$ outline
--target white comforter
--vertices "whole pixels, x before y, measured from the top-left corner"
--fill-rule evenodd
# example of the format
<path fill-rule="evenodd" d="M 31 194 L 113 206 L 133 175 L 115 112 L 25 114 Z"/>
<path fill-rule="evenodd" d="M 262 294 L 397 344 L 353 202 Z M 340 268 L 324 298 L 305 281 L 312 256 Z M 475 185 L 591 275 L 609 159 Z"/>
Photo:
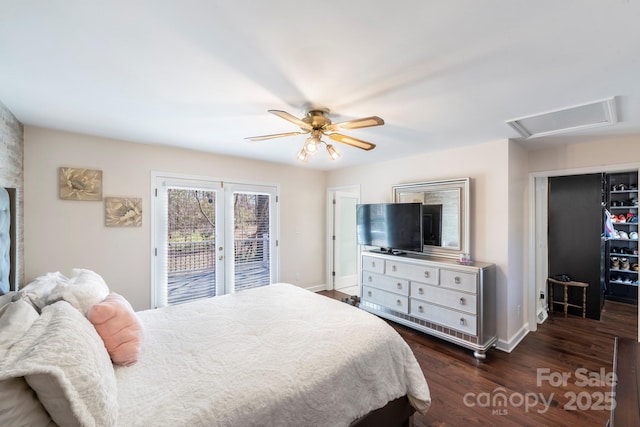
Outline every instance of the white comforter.
<path fill-rule="evenodd" d="M 145 327 L 145 349 L 136 366 L 116 368 L 120 426 L 346 426 L 356 418 L 406 393 L 417 411 L 425 412 L 430 404 L 429 388 L 410 348 L 392 328 L 379 318 L 351 306 L 288 284 L 276 284 L 269 286 L 240 292 L 207 300 L 138 313 Z"/>

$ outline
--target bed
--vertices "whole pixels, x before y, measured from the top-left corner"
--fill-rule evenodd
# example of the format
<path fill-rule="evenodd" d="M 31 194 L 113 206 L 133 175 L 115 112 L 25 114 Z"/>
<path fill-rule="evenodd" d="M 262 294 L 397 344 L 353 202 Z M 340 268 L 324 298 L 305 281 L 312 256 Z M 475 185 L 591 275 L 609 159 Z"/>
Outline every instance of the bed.
<path fill-rule="evenodd" d="M 87 320 L 93 306 L 76 301 L 69 291 L 61 296 L 50 289 L 48 297 L 27 297 L 18 293 L 11 297 L 12 302 L 34 303 L 41 313 L 25 323 L 29 325 L 20 337 L 9 345 L 0 331 L 0 379 L 3 389 L 21 387 L 19 395 L 32 406 L 42 405 L 45 415 L 38 419 L 40 424 L 144 426 L 338 426 L 409 425 L 412 411 L 427 412 L 431 402 L 428 385 L 412 351 L 396 331 L 379 318 L 351 306 L 288 284 L 275 284 L 232 294 L 170 307 L 134 313 L 142 335 L 135 363 L 124 366 L 113 363 L 113 356 L 97 325 Z M 7 412 L 7 392 L 0 391 L 0 418 Z M 7 309 L 0 307 L 0 326 L 6 314 Z"/>

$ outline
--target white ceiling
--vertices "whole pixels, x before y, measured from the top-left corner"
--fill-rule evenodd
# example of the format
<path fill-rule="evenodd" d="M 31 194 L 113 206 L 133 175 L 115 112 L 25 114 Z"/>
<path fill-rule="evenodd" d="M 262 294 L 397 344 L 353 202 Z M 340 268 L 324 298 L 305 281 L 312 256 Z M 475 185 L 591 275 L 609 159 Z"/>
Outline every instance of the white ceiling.
<path fill-rule="evenodd" d="M 615 96 L 620 123 L 579 133 L 528 140 L 528 148 L 611 135 L 640 134 L 640 0 L 393 0 L 330 0 L 310 2 L 287 0 L 179 0 L 94 1 L 78 0 L 0 0 L 0 100 L 25 124 L 147 143 L 156 143 L 277 162 L 299 164 L 294 157 L 305 139 L 304 135 L 259 142 L 246 142 L 243 137 L 300 130 L 293 124 L 266 112 L 270 109 L 282 109 L 302 118 L 304 104 L 309 102 L 330 108 L 333 122 L 374 115 L 384 118 L 384 126 L 342 132 L 378 144 L 375 150 L 368 152 L 341 145 L 342 158 L 332 163 L 324 152 L 314 157 L 304 166 L 327 170 L 519 136 L 504 121 Z"/>

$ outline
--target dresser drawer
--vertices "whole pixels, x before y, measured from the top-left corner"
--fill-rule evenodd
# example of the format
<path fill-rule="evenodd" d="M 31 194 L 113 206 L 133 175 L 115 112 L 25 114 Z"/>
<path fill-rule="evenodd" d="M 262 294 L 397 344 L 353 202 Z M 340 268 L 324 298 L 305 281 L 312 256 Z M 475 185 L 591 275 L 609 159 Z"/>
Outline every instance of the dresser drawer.
<path fill-rule="evenodd" d="M 366 301 L 381 305 L 398 312 L 408 314 L 409 298 L 405 296 L 392 293 L 368 286 L 363 286 L 363 290 L 362 299 Z"/>
<path fill-rule="evenodd" d="M 382 274 L 384 271 L 384 260 L 379 258 L 368 256 L 362 256 L 362 269 L 368 271 Z"/>
<path fill-rule="evenodd" d="M 406 278 L 412 281 L 418 281 L 422 283 L 433 284 L 438 284 L 438 268 L 428 266 L 413 264 L 387 260 L 385 273 L 389 275 Z"/>
<path fill-rule="evenodd" d="M 472 273 L 467 273 L 456 271 L 440 269 L 440 286 L 457 290 L 460 290 L 468 292 L 477 293 L 477 275 Z"/>
<path fill-rule="evenodd" d="M 429 302 L 463 311 L 472 314 L 477 314 L 476 295 L 456 291 L 417 283 L 411 283 L 410 288 L 410 294 L 411 298 L 418 299 L 422 301 Z"/>
<path fill-rule="evenodd" d="M 379 274 L 363 271 L 362 284 L 384 290 L 390 292 L 401 294 L 406 296 L 409 295 L 409 280 L 401 279 Z"/>
<path fill-rule="evenodd" d="M 415 317 L 419 318 L 451 328 L 465 333 L 471 335 L 477 335 L 477 319 L 475 315 L 468 314 L 437 306 L 417 300 L 412 299 L 411 301 L 409 314 Z"/>

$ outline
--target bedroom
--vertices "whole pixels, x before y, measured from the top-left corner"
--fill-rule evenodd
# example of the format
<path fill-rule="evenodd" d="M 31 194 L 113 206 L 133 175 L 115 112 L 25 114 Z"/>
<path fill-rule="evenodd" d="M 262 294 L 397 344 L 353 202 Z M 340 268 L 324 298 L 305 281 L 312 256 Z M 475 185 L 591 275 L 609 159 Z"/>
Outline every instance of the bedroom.
<path fill-rule="evenodd" d="M 24 121 L 24 281 L 48 271 L 67 271 L 78 266 L 100 271 L 114 290 L 126 296 L 137 310 L 149 308 L 151 298 L 149 290 L 151 262 L 149 217 L 144 216 L 142 227 L 134 229 L 106 229 L 102 224 L 102 204 L 65 203 L 58 199 L 55 173 L 62 165 L 103 169 L 105 191 L 111 195 L 142 197 L 144 214 L 150 212 L 150 171 L 162 171 L 249 181 L 264 181 L 280 185 L 280 223 L 289 225 L 280 229 L 280 280 L 316 291 L 325 286 L 326 188 L 359 184 L 363 201 L 384 201 L 389 199 L 391 186 L 397 183 L 469 176 L 473 179 L 472 255 L 474 259 L 495 263 L 499 272 L 496 285 L 500 310 L 497 314 L 499 348 L 511 351 L 530 329 L 535 329 L 531 304 L 528 234 L 530 174 L 540 172 L 558 173 L 588 171 L 599 168 L 627 167 L 640 157 L 637 140 L 640 131 L 632 126 L 638 103 L 623 77 L 638 74 L 629 70 L 617 79 L 594 89 L 572 88 L 558 104 L 538 101 L 537 105 L 523 107 L 522 116 L 614 95 L 623 97 L 623 105 L 628 108 L 622 124 L 626 132 L 617 135 L 605 128 L 590 135 L 569 135 L 560 146 L 547 142 L 544 148 L 531 151 L 523 147 L 503 121 L 519 114 L 515 112 L 501 118 L 502 136 L 486 139 L 474 137 L 471 145 L 442 146 L 437 150 L 389 160 L 379 159 L 370 165 L 367 154 L 344 149 L 343 158 L 362 156 L 363 164 L 337 169 L 314 169 L 315 158 L 306 166 L 260 161 L 255 157 L 271 155 L 270 149 L 250 147 L 252 159 L 151 144 L 166 140 L 163 135 L 157 135 L 146 144 L 130 142 L 138 139 L 123 133 L 110 137 L 96 136 L 102 132 L 64 130 L 65 119 L 37 125 Z M 260 126 L 253 131 L 266 133 L 273 122 L 274 132 L 287 130 L 286 124 L 265 116 L 268 108 L 289 108 L 283 100 L 272 106 L 269 96 L 251 111 L 251 116 L 262 114 Z M 11 106 L 17 86 L 8 80 L 1 88 L 0 99 L 20 121 L 19 104 Z M 293 159 L 298 142 L 283 140 L 279 156 Z M 385 116 L 375 104 L 359 107 L 365 114 L 379 114 L 392 126 L 393 110 Z M 65 251 L 41 243 L 43 239 L 64 245 Z M 375 129 L 366 136 L 383 148 Z M 614 14 L 625 7 L 637 7 L 637 2 L 619 3 Z M 569 84 L 574 75 L 564 76 L 553 84 Z M 91 120 L 100 124 L 108 115 L 98 114 Z M 606 73 L 606 65 L 601 65 L 593 79 Z M 638 61 L 627 64 L 630 70 L 636 70 Z M 610 154 L 612 145 L 624 155 Z M 31 66 L 43 68 L 36 57 Z M 226 144 L 246 144 L 240 139 Z M 3 40 L 10 40 L 11 34 L 3 33 Z M 418 108 L 403 107 L 403 113 Z M 116 110 L 121 107 L 116 103 L 109 106 Z M 104 103 L 114 102 L 106 96 Z"/>

